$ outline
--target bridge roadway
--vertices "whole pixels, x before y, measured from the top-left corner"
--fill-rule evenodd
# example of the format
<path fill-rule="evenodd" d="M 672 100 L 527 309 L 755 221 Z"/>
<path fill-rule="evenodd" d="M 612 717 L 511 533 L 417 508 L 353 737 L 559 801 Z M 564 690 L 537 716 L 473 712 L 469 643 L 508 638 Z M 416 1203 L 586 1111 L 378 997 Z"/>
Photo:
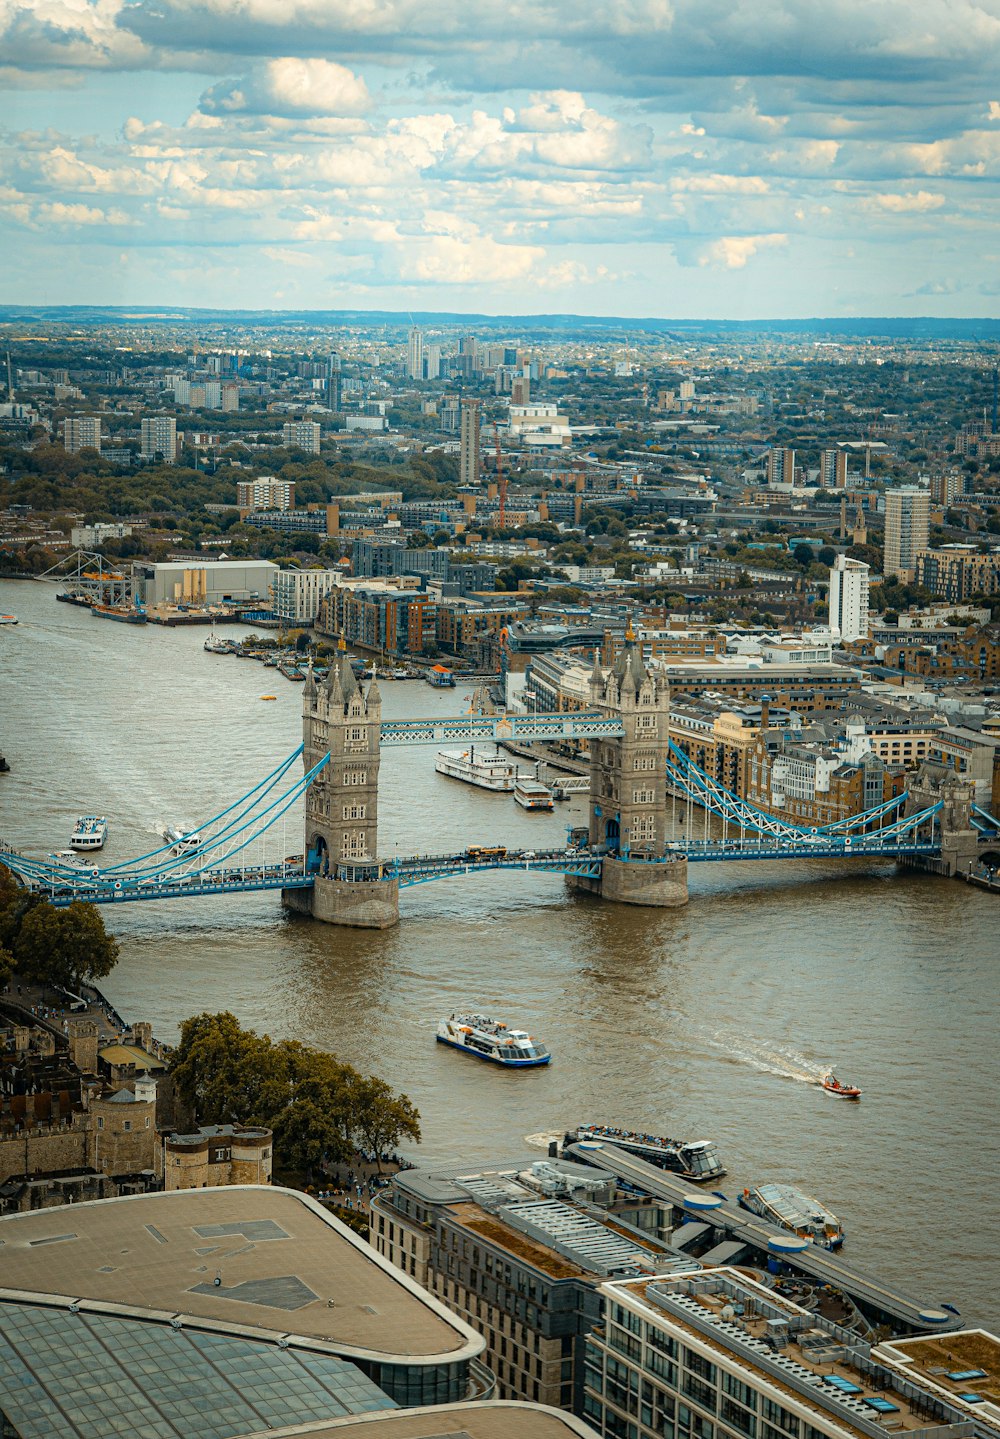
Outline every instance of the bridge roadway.
<path fill-rule="evenodd" d="M 313 887 L 315 875 L 300 865 L 286 862 L 228 869 L 191 870 L 168 877 L 131 878 L 127 871 L 66 873 L 49 885 L 39 878 L 29 880 L 30 887 L 61 908 L 78 899 L 98 904 L 200 897 L 269 890 Z M 583 848 L 511 849 L 498 846 L 495 853 L 466 849 L 458 853 L 412 856 L 341 868 L 337 877 L 350 881 L 397 878 L 401 889 L 441 879 L 483 872 L 508 871 L 560 874 L 599 879 L 603 854 Z M 633 856 L 634 863 L 653 864 L 671 863 L 685 857 L 692 863 L 711 861 L 773 862 L 806 859 L 894 859 L 904 856 L 939 854 L 939 846 L 906 838 L 887 839 L 874 835 L 853 839 L 815 835 L 793 842 L 761 836 L 743 839 L 696 841 L 670 846 L 662 859 Z"/>
<path fill-rule="evenodd" d="M 961 1317 L 941 1308 L 937 1302 L 920 1301 L 893 1286 L 876 1279 L 830 1251 L 814 1244 L 801 1251 L 776 1255 L 770 1244 L 773 1240 L 789 1240 L 790 1233 L 742 1209 L 736 1203 L 725 1200 L 714 1208 L 697 1208 L 698 1202 L 711 1202 L 711 1194 L 699 1194 L 696 1186 L 681 1176 L 663 1170 L 609 1142 L 590 1141 L 566 1145 L 565 1156 L 612 1173 L 616 1178 L 688 1216 L 725 1233 L 727 1238 L 744 1243 L 757 1254 L 759 1264 L 778 1256 L 783 1264 L 814 1282 L 843 1290 L 874 1324 L 889 1322 L 896 1330 L 901 1324 L 909 1332 L 929 1333 L 961 1328 Z"/>

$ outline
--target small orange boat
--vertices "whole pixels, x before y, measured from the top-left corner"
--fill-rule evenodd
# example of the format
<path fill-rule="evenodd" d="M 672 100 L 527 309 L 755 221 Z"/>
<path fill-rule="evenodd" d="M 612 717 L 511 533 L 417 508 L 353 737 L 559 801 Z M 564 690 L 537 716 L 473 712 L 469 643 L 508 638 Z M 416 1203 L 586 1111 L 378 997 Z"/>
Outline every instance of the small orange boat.
<path fill-rule="evenodd" d="M 823 1075 L 821 1082 L 822 1088 L 828 1093 L 840 1098 L 854 1100 L 860 1099 L 862 1092 L 859 1088 L 841 1080 L 831 1071 Z"/>

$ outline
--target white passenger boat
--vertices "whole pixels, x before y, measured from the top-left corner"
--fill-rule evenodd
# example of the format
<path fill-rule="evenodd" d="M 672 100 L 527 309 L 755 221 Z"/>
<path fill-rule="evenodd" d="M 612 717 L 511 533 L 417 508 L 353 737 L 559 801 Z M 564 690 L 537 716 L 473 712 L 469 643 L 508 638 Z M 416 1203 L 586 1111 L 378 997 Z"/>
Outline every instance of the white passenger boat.
<path fill-rule="evenodd" d="M 0 625 L 18 625 L 18 620 L 17 616 L 11 613 L 0 613 Z"/>
<path fill-rule="evenodd" d="M 194 854 L 200 847 L 202 843 L 201 835 L 188 824 L 179 823 L 175 825 L 168 825 L 163 831 L 163 838 L 171 845 L 174 855 Z"/>
<path fill-rule="evenodd" d="M 69 840 L 69 848 L 75 851 L 96 851 L 104 846 L 108 833 L 108 823 L 105 817 L 87 815 L 78 817 L 74 830 Z"/>
<path fill-rule="evenodd" d="M 453 1013 L 450 1017 L 439 1022 L 436 1037 L 438 1042 L 460 1049 L 480 1059 L 506 1067 L 515 1068 L 535 1067 L 549 1064 L 551 1057 L 547 1049 L 524 1030 L 510 1028 L 504 1023 L 489 1017 L 472 1013 L 466 1014 Z"/>
<path fill-rule="evenodd" d="M 498 750 L 493 754 L 481 751 L 470 745 L 467 749 L 442 750 L 436 755 L 435 768 L 438 773 L 474 786 L 495 792 L 512 793 L 518 776 L 517 766 L 505 755 Z"/>
<path fill-rule="evenodd" d="M 681 1175 L 693 1181 L 705 1181 L 721 1177 L 726 1173 L 714 1141 L 708 1140 L 685 1141 L 632 1131 L 613 1126 L 588 1124 L 580 1126 L 565 1137 L 568 1142 L 613 1144 L 657 1167 Z"/>
<path fill-rule="evenodd" d="M 79 853 L 71 849 L 65 849 L 49 855 L 49 862 L 58 867 L 74 869 L 85 869 L 89 872 L 91 867 L 88 861 Z"/>
<path fill-rule="evenodd" d="M 744 1189 L 737 1202 L 743 1208 L 821 1246 L 832 1250 L 840 1247 L 844 1240 L 843 1226 L 837 1217 L 817 1200 L 797 1189 L 786 1185 L 767 1183 Z"/>
<path fill-rule="evenodd" d="M 552 812 L 554 808 L 554 802 L 552 792 L 543 784 L 537 780 L 519 776 L 515 782 L 513 794 L 515 802 L 524 809 L 529 811 Z"/>

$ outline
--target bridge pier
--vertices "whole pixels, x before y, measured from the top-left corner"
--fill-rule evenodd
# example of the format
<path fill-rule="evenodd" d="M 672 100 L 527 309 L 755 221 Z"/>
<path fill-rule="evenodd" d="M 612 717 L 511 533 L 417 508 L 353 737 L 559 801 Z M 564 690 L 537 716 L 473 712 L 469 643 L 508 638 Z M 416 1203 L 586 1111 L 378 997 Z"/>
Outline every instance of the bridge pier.
<path fill-rule="evenodd" d="M 622 735 L 590 741 L 591 765 L 589 843 L 593 851 L 603 855 L 600 879 L 574 878 L 575 887 L 612 902 L 651 907 L 681 907 L 688 902 L 687 859 L 668 857 L 666 845 L 667 799 L 665 758 L 669 734 L 669 686 L 648 673 L 632 632 L 611 673 L 605 677 L 596 658 L 590 680 L 590 697 L 593 707 L 621 721 Z"/>
<path fill-rule="evenodd" d="M 290 911 L 307 915 L 326 923 L 366 929 L 384 929 L 394 927 L 399 921 L 398 898 L 398 882 L 395 878 L 371 881 L 352 881 L 318 875 L 311 890 L 294 889 L 282 891 L 282 903 Z"/>
<path fill-rule="evenodd" d="M 600 880 L 573 876 L 572 883 L 577 889 L 596 894 L 606 901 L 649 907 L 678 908 L 688 904 L 688 862 L 684 855 L 675 860 L 654 863 L 607 856 L 602 860 Z"/>

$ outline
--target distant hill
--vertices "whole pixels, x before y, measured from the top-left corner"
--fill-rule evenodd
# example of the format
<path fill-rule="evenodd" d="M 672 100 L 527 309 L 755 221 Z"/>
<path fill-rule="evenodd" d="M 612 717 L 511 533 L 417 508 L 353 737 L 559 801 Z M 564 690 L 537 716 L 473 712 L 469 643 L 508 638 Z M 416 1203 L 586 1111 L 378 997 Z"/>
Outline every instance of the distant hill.
<path fill-rule="evenodd" d="M 683 320 L 654 317 L 591 316 L 571 314 L 491 315 L 439 311 L 413 312 L 345 310 L 225 310 L 148 306 L 0 306 L 0 323 L 56 323 L 80 327 L 133 323 L 153 325 L 241 326 L 316 330 L 322 327 L 405 330 L 411 325 L 461 327 L 482 331 L 529 332 L 536 335 L 639 332 L 680 338 L 719 335 L 778 335 L 860 339 L 1000 341 L 1000 318 L 883 317 L 734 320 Z"/>

